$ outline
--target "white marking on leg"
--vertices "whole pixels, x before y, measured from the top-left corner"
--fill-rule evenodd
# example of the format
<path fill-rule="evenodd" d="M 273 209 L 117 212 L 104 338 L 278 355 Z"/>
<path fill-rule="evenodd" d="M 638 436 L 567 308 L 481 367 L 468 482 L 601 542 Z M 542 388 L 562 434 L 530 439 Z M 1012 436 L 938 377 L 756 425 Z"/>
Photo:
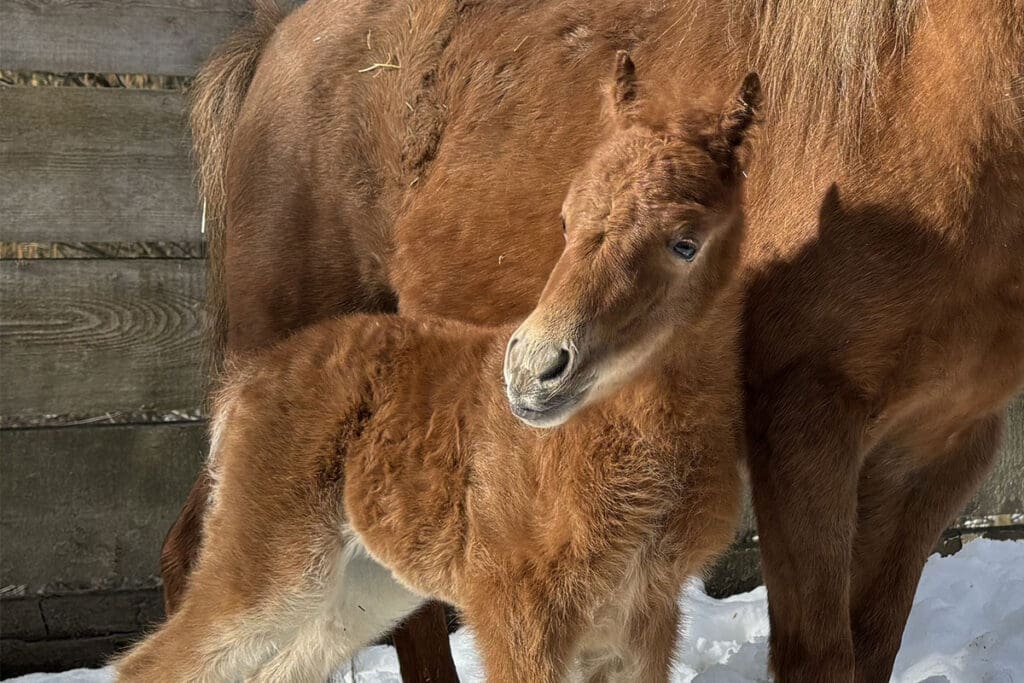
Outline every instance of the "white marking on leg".
<path fill-rule="evenodd" d="M 301 599 L 302 606 L 294 610 L 290 621 L 295 630 L 278 652 L 259 672 L 254 681 L 278 682 L 324 680 L 360 649 L 367 646 L 388 632 L 400 621 L 414 611 L 424 602 L 424 598 L 408 590 L 395 579 L 390 571 L 371 557 L 363 545 L 354 535 L 346 534 L 347 540 L 332 574 L 322 585 L 322 590 L 312 592 Z"/>

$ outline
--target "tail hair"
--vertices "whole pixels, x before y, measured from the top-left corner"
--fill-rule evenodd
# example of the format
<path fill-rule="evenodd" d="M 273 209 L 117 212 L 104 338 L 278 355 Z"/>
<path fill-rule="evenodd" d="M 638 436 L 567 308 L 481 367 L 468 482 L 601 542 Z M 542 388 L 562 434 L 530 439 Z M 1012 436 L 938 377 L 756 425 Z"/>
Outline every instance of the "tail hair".
<path fill-rule="evenodd" d="M 233 130 L 264 48 L 288 10 L 277 0 L 252 0 L 251 22 L 236 31 L 214 52 L 197 74 L 189 92 L 189 122 L 192 135 L 193 155 L 198 171 L 198 179 L 207 244 L 207 272 L 204 332 L 207 354 L 207 376 L 216 377 L 222 364 L 227 335 L 227 319 L 223 277 L 224 231 L 227 198 L 225 182 L 227 153 Z"/>

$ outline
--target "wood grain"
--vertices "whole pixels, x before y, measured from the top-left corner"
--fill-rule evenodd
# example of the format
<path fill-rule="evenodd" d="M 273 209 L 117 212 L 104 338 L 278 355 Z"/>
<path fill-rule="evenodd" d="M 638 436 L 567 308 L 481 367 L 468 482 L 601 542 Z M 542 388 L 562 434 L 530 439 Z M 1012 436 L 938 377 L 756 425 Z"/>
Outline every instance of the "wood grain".
<path fill-rule="evenodd" d="M 99 415 L 112 412 L 192 410 L 200 404 L 200 312 L 203 302 L 204 260 L 110 260 L 72 260 L 0 261 L 0 287 L 5 294 L 0 333 L 4 359 L 0 369 L 0 413 L 8 418 L 27 418 L 54 414 Z"/>
<path fill-rule="evenodd" d="M 206 242 L 191 242 L 0 242 L 0 260 L 33 259 L 130 258 L 148 258 L 201 259 L 206 257 Z"/>
<path fill-rule="evenodd" d="M 1009 419 L 1001 456 L 981 489 L 958 520 L 957 526 L 968 526 L 973 518 L 999 516 L 1009 517 L 1016 520 L 1015 524 L 1024 524 L 1024 396 L 1020 396 L 1010 407 Z"/>
<path fill-rule="evenodd" d="M 70 71 L 179 75 L 193 73 L 209 52 L 245 18 L 250 3 L 245 0 L 0 0 L 0 42 L 3 46 L 1 64 L 3 69 L 65 72 Z"/>
<path fill-rule="evenodd" d="M 173 242 L 202 241 L 200 208 L 194 186 L 181 93 L 107 88 L 27 87 L 0 88 L 0 109 L 4 114 L 4 125 L 0 127 L 0 186 L 0 213 L 4 218 L 4 240 L 11 242 Z"/>
<path fill-rule="evenodd" d="M 5 586 L 17 588 L 15 596 L 89 590 L 132 590 L 158 587 L 159 553 L 163 538 L 176 515 L 205 457 L 206 435 L 203 422 L 146 426 L 113 426 L 10 430 L 2 431 L 3 456 L 0 460 L 0 529 L 6 550 L 0 555 L 0 572 Z"/>

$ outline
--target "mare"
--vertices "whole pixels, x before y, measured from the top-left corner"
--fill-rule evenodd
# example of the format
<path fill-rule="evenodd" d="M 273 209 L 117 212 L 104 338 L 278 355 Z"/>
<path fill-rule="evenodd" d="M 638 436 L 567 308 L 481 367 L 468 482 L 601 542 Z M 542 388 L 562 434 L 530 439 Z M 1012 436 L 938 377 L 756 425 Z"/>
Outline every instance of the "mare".
<path fill-rule="evenodd" d="M 213 235 L 211 301 L 222 325 L 214 326 L 231 352 L 266 346 L 301 326 L 339 313 L 388 310 L 497 324 L 529 313 L 562 249 L 558 215 L 566 187 L 597 144 L 602 97 L 596 85 L 616 49 L 628 49 L 659 100 L 727 89 L 750 69 L 762 75 L 767 105 L 746 188 L 747 233 L 739 271 L 746 291 L 742 342 L 747 454 L 770 606 L 772 664 L 781 681 L 887 681 L 923 563 L 939 535 L 979 486 L 997 453 L 1007 403 L 1024 385 L 1024 6 L 1021 0 L 667 0 L 482 2 L 417 0 L 310 0 L 284 18 L 264 2 L 252 26 L 227 44 L 197 78 L 192 109 L 193 133 Z M 165 545 L 163 574 L 170 608 L 178 601 L 200 541 L 209 477 L 203 474 Z"/>
<path fill-rule="evenodd" d="M 475 631 L 489 681 L 555 683 L 578 669 L 587 681 L 668 682 L 679 624 L 678 602 L 684 580 L 700 573 L 729 545 L 739 516 L 742 397 L 738 371 L 739 289 L 733 284 L 742 238 L 742 147 L 760 99 L 759 81 L 752 73 L 722 107 L 699 106 L 650 118 L 628 54 L 619 51 L 610 89 L 608 136 L 576 177 L 563 204 L 567 243 L 534 310 L 518 328 L 480 328 L 462 322 L 388 315 L 351 315 L 311 325 L 265 351 L 235 360 L 216 401 L 209 471 L 213 484 L 200 555 L 182 604 L 165 625 L 117 663 L 119 681 L 323 681 L 342 663 L 432 596 L 456 605 Z"/>

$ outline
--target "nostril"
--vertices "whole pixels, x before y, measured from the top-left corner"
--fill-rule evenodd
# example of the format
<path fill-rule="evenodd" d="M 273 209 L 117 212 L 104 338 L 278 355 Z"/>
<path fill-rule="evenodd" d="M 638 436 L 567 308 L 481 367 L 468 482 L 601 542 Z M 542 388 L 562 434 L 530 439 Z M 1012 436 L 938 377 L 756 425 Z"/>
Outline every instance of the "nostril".
<path fill-rule="evenodd" d="M 570 359 L 570 352 L 566 349 L 560 349 L 552 365 L 539 375 L 538 379 L 542 382 L 546 382 L 556 379 L 562 375 L 568 367 Z"/>

